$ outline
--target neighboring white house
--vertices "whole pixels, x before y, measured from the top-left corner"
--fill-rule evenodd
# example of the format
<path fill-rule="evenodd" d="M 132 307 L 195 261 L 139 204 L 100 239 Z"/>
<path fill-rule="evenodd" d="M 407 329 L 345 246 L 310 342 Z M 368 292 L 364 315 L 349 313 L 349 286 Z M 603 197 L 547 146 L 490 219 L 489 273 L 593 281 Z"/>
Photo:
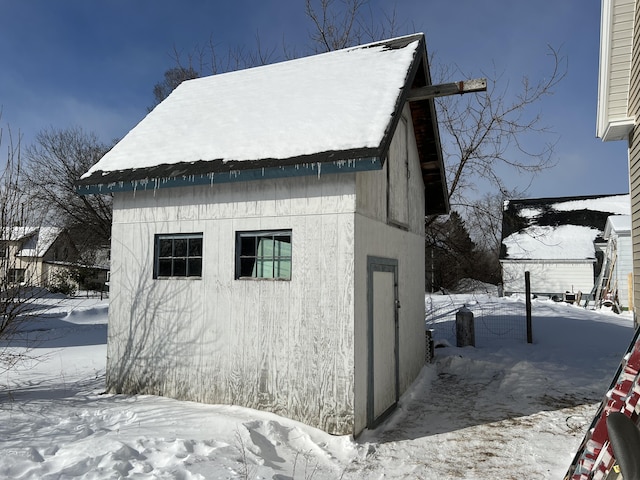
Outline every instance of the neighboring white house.
<path fill-rule="evenodd" d="M 35 227 L 26 226 L 5 228 L 0 237 L 0 282 L 5 285 L 20 284 L 42 287 L 48 287 L 55 279 L 55 275 L 59 272 L 67 270 L 71 262 L 77 261 L 78 253 L 76 247 L 66 231 L 56 227 Z"/>
<path fill-rule="evenodd" d="M 410 93 L 431 84 L 424 36 L 419 34 L 295 60 L 184 82 L 82 177 L 80 193 L 114 192 L 107 373 L 109 391 L 150 393 L 203 402 L 233 404 L 276 412 L 336 434 L 358 433 L 382 420 L 417 376 L 424 362 L 424 214 L 446 213 L 448 206 L 434 100 L 409 100 Z"/>
<path fill-rule="evenodd" d="M 632 309 L 633 275 L 631 232 L 631 215 L 616 215 L 608 217 L 603 237 L 607 242 L 605 266 L 603 270 L 603 298 L 609 297 L 613 300 L 623 309 Z"/>
<path fill-rule="evenodd" d="M 589 296 L 594 294 L 595 281 L 602 263 L 606 242 L 602 235 L 608 218 L 616 214 L 628 214 L 630 210 L 629 194 L 619 195 L 592 196 L 512 200 L 505 203 L 503 214 L 502 243 L 500 256 L 505 294 L 525 292 L 525 272 L 530 271 L 531 290 L 533 294 L 562 298 L 567 293 Z"/>

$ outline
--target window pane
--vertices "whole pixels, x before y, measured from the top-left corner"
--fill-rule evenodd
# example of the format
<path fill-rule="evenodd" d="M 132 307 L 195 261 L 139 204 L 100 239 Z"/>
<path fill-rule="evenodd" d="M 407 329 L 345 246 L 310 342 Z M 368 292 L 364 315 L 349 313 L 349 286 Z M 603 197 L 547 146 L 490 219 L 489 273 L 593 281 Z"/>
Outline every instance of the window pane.
<path fill-rule="evenodd" d="M 171 270 L 172 266 L 172 262 L 171 259 L 160 259 L 158 263 L 158 269 L 157 276 L 171 276 L 172 272 Z"/>
<path fill-rule="evenodd" d="M 286 243 L 290 244 L 291 242 L 291 236 L 289 235 L 277 235 L 273 238 L 277 241 L 282 243 Z"/>
<path fill-rule="evenodd" d="M 202 270 L 202 259 L 200 258 L 190 258 L 188 261 L 188 276 L 201 276 Z"/>
<path fill-rule="evenodd" d="M 266 259 L 257 258 L 255 263 L 255 267 L 252 273 L 252 277 L 263 278 L 273 278 L 273 262 L 270 258 Z"/>
<path fill-rule="evenodd" d="M 291 247 L 290 238 L 283 239 L 283 237 L 278 237 L 274 242 L 274 256 L 279 257 L 291 257 Z"/>
<path fill-rule="evenodd" d="M 171 257 L 172 253 L 172 246 L 173 242 L 172 239 L 160 239 L 159 242 L 159 251 L 158 256 L 161 257 Z"/>
<path fill-rule="evenodd" d="M 185 238 L 177 238 L 175 239 L 174 240 L 174 247 L 173 256 L 176 257 L 186 257 L 187 255 L 187 239 Z"/>
<path fill-rule="evenodd" d="M 256 238 L 252 236 L 244 236 L 240 238 L 240 255 L 244 257 L 245 256 L 255 256 L 256 252 Z"/>
<path fill-rule="evenodd" d="M 202 255 L 202 238 L 193 238 L 189 240 L 189 244 L 188 253 L 189 257 L 194 257 L 192 256 L 201 257 Z"/>
<path fill-rule="evenodd" d="M 259 232 L 238 232 L 237 235 L 239 252 L 236 252 L 236 258 L 237 278 L 244 277 L 291 280 L 291 231 Z"/>
<path fill-rule="evenodd" d="M 258 257 L 263 257 L 272 258 L 274 249 L 273 244 L 273 237 L 264 237 L 259 239 L 257 254 Z"/>
<path fill-rule="evenodd" d="M 156 268 L 155 267 L 154 278 L 161 277 L 184 277 L 188 276 L 195 277 L 201 276 L 202 270 L 202 262 L 203 240 L 202 233 L 196 233 L 192 234 L 159 234 L 155 236 L 156 240 L 156 250 L 154 260 Z"/>
<path fill-rule="evenodd" d="M 290 280 L 291 278 L 291 259 L 281 259 L 275 263 L 274 279 L 275 278 L 287 279 Z"/>
<path fill-rule="evenodd" d="M 240 269 L 239 276 L 244 277 L 250 277 L 255 276 L 253 272 L 255 262 L 255 258 L 241 258 L 240 261 Z"/>
<path fill-rule="evenodd" d="M 173 263 L 173 276 L 186 276 L 186 259 L 182 258 L 174 258 Z"/>

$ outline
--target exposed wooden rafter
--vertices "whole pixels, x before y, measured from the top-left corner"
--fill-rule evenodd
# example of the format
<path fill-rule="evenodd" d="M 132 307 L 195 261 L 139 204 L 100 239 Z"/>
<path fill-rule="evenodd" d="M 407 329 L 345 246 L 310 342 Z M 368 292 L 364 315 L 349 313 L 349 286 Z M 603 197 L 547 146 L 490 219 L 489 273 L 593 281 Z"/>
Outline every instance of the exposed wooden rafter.
<path fill-rule="evenodd" d="M 487 80 L 483 78 L 435 85 L 431 85 L 413 89 L 409 92 L 408 101 L 410 102 L 431 99 L 437 97 L 483 91 L 487 91 Z"/>

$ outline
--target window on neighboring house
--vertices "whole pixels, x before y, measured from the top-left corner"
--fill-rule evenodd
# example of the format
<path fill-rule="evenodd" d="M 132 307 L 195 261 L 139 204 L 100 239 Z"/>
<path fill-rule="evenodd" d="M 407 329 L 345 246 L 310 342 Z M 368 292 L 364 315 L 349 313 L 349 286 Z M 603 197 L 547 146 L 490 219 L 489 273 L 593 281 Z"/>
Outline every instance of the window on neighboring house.
<path fill-rule="evenodd" d="M 202 277 L 202 269 L 203 233 L 195 233 L 193 234 L 155 234 L 154 274 L 154 278 L 183 277 Z"/>
<path fill-rule="evenodd" d="M 25 269 L 17 268 L 13 268 L 8 270 L 8 282 L 11 283 L 23 283 L 25 280 L 25 274 L 26 270 Z"/>
<path fill-rule="evenodd" d="M 292 252 L 292 234 L 291 230 L 277 230 L 279 231 L 236 232 L 236 279 L 270 279 L 291 280 Z"/>

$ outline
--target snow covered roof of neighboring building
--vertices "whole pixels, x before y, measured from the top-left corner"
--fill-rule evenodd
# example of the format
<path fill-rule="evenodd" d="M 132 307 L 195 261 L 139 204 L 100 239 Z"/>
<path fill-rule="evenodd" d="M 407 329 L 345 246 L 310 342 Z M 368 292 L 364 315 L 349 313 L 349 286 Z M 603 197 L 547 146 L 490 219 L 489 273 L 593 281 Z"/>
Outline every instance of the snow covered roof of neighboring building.
<path fill-rule="evenodd" d="M 10 227 L 1 228 L 0 237 L 0 241 L 18 241 L 26 237 L 30 236 L 34 234 L 38 231 L 38 227 L 26 226 L 16 226 Z"/>
<path fill-rule="evenodd" d="M 31 227 L 31 234 L 23 245 L 21 249 L 17 254 L 18 257 L 43 257 L 62 232 L 62 229 L 55 227 Z"/>
<path fill-rule="evenodd" d="M 629 194 L 592 196 L 511 200 L 506 203 L 503 213 L 502 240 L 500 260 L 578 260 L 595 259 L 595 241 L 603 241 L 603 232 L 609 218 L 613 215 L 628 215 L 630 211 L 630 199 Z"/>
<path fill-rule="evenodd" d="M 151 112 L 80 179 L 80 193 L 96 193 L 96 186 L 107 191 L 152 187 L 157 188 L 195 183 L 217 183 L 251 170 L 255 179 L 274 170 L 281 176 L 289 168 L 289 176 L 300 175 L 300 165 L 305 165 L 311 175 L 339 170 L 380 169 L 410 89 L 431 85 L 424 34 L 417 34 L 394 39 L 259 67 L 185 81 Z M 425 185 L 432 190 L 431 206 L 445 205 L 447 201 L 441 150 L 434 105 L 432 99 L 410 102 Z"/>

